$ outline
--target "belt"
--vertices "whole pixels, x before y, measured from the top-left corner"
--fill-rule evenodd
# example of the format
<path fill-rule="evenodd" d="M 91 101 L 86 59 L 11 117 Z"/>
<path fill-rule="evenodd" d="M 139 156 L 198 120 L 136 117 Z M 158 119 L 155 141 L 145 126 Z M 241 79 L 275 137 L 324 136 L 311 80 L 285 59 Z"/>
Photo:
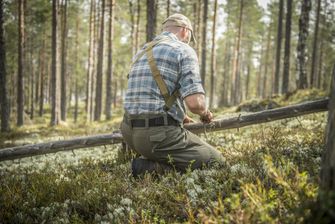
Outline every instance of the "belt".
<path fill-rule="evenodd" d="M 146 120 L 148 120 L 148 127 L 152 127 L 165 126 L 179 126 L 179 122 L 169 116 L 167 116 L 167 124 L 165 124 L 164 120 L 164 116 L 160 116 L 162 117 L 151 118 L 143 119 L 129 119 L 129 120 L 125 118 L 124 120 L 125 122 L 126 123 L 132 127 L 146 127 Z"/>

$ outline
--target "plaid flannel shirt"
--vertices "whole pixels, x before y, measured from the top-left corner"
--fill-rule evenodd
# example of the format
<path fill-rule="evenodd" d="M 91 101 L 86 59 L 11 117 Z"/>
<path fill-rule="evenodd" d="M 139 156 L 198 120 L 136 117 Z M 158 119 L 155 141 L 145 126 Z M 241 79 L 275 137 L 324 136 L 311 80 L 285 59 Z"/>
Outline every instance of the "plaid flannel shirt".
<path fill-rule="evenodd" d="M 196 53 L 189 45 L 182 42 L 172 33 L 168 32 L 164 32 L 155 38 L 155 40 L 163 38 L 167 38 L 152 49 L 157 67 L 159 70 L 168 88 L 170 94 L 174 91 L 178 81 L 180 96 L 167 113 L 179 122 L 183 121 L 185 114 L 185 108 L 183 100 L 186 96 L 197 93 L 205 94 L 201 81 L 199 70 L 199 65 Z M 132 114 L 144 114 L 148 113 L 152 114 L 159 113 L 165 113 L 164 108 L 165 102 L 153 77 L 145 54 L 134 63 L 129 73 L 128 86 L 124 100 L 124 108 L 127 113 Z M 138 56 L 146 47 L 144 44 L 144 47 L 134 56 L 134 62 Z"/>

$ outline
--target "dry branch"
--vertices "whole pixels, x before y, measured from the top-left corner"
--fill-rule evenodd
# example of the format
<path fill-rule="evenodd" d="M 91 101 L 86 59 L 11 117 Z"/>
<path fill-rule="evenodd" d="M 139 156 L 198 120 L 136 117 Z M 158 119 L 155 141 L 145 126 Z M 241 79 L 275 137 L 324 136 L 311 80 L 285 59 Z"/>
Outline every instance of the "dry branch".
<path fill-rule="evenodd" d="M 200 123 L 185 125 L 185 128 L 194 133 L 201 133 L 205 131 L 209 132 L 242 127 L 250 125 L 274 121 L 276 120 L 294 117 L 328 110 L 328 99 L 323 99 L 285 107 L 263 111 L 231 118 L 216 120 L 209 124 L 204 125 Z M 122 142 L 122 136 L 119 131 L 111 134 L 107 134 L 77 138 L 68 140 L 56 141 L 53 142 L 36 144 L 0 149 L 0 161 L 15 159 L 31 156 L 70 150 L 76 149 L 110 144 L 114 144 Z"/>

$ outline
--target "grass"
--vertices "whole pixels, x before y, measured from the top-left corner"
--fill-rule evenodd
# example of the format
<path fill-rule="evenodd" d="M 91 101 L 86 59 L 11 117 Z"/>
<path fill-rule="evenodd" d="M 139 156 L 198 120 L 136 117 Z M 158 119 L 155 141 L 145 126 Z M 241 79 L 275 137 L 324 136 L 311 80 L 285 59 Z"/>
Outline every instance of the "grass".
<path fill-rule="evenodd" d="M 311 214 L 313 206 L 317 199 L 319 173 L 322 153 L 324 149 L 324 133 L 326 121 L 326 113 L 318 113 L 297 118 L 287 119 L 259 125 L 213 133 L 201 136 L 205 140 L 214 145 L 223 153 L 230 165 L 225 169 L 210 169 L 190 171 L 182 175 L 173 171 L 157 178 L 148 174 L 141 179 L 132 179 L 130 169 L 130 160 L 119 159 L 117 151 L 122 149 L 118 145 L 77 150 L 73 152 L 61 152 L 49 155 L 4 162 L 0 163 L 0 223 L 186 223 L 301 223 Z M 11 141 L 15 142 L 22 138 L 33 142 L 41 138 L 45 140 L 55 135 L 90 134 L 98 130 L 109 131 L 116 127 L 120 118 L 115 118 L 114 122 L 100 122 L 82 126 L 88 129 L 75 131 L 81 126 L 50 128 L 39 132 L 39 137 L 32 138 L 32 133 L 41 130 L 35 125 L 13 131 Z M 28 130 L 29 134 L 23 135 Z"/>

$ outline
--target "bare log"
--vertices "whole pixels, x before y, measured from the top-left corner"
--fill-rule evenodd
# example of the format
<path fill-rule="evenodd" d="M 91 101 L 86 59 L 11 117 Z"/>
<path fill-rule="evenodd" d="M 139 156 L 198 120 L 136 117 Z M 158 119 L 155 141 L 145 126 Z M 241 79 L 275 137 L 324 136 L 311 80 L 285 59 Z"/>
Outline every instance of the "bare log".
<path fill-rule="evenodd" d="M 196 134 L 204 132 L 218 131 L 228 129 L 239 128 L 250 125 L 264 123 L 287 118 L 295 117 L 308 114 L 326 111 L 328 110 L 328 99 L 322 99 L 324 100 L 319 100 L 307 102 L 295 105 L 289 106 L 268 110 L 258 112 L 250 114 L 237 116 L 237 117 L 225 119 L 216 120 L 209 124 L 205 125 L 198 123 L 189 125 L 185 128 Z"/>
<path fill-rule="evenodd" d="M 121 132 L 116 132 L 109 134 L 97 135 L 77 138 L 66 140 L 35 144 L 20 146 L 9 148 L 0 149 L 0 161 L 15 159 L 22 158 L 30 156 L 39 155 L 58 152 L 59 151 L 66 151 L 75 149 L 91 147 L 104 145 L 108 144 L 112 144 L 121 143 L 123 138 Z"/>
<path fill-rule="evenodd" d="M 285 107 L 258 112 L 250 114 L 237 116 L 238 117 L 216 120 L 206 125 L 199 123 L 185 125 L 185 128 L 196 134 L 204 132 L 218 131 L 228 129 L 238 128 L 250 125 L 264 123 L 282 119 L 294 117 L 308 114 L 326 111 L 328 110 L 328 99 L 323 99 Z M 89 147 L 120 143 L 123 138 L 119 130 L 111 134 L 107 134 L 83 137 L 67 140 L 48 142 L 50 143 L 43 143 L 0 149 L 0 161 L 15 159 L 31 156 L 70 150 Z"/>

